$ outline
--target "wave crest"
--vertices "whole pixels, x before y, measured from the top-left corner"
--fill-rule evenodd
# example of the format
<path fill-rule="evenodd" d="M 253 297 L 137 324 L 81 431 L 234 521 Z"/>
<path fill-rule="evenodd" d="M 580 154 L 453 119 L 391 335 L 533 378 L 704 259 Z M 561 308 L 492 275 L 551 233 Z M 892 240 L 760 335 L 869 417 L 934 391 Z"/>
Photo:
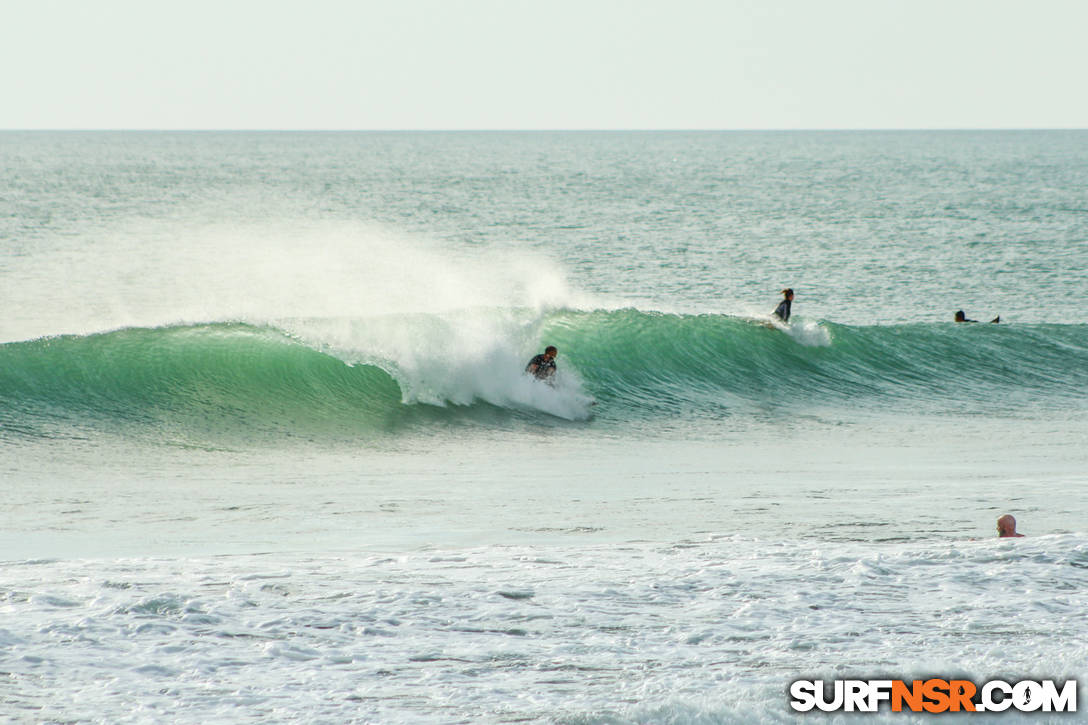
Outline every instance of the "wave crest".
<path fill-rule="evenodd" d="M 657 416 L 711 417 L 757 409 L 835 404 L 886 410 L 891 402 L 900 410 L 1007 409 L 1022 405 L 1081 406 L 1088 395 L 1088 327 L 1081 325 L 956 325 L 948 323 L 863 327 L 801 321 L 779 330 L 761 321 L 714 314 L 666 314 L 627 309 L 609 311 L 480 309 L 441 314 L 390 315 L 368 318 L 290 320 L 266 326 L 226 323 L 126 329 L 84 336 L 66 336 L 0 345 L 0 422 L 6 431 L 44 431 L 61 423 L 97 427 L 137 426 L 181 436 L 230 435 L 243 431 L 354 436 L 416 424 L 541 422 L 540 415 L 579 422 L 597 414 L 611 424 Z M 560 347 L 560 369 L 554 389 L 522 374 L 524 364 L 547 343 Z"/>

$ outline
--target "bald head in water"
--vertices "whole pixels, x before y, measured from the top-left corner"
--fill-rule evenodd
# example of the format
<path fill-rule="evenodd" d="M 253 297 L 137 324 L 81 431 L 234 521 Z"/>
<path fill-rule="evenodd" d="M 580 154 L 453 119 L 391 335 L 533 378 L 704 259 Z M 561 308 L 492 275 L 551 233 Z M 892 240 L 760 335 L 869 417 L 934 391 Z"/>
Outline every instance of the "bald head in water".
<path fill-rule="evenodd" d="M 1023 537 L 1023 535 L 1016 532 L 1016 519 L 1011 515 L 1006 514 L 1000 517 L 997 521 L 997 529 L 999 538 Z"/>

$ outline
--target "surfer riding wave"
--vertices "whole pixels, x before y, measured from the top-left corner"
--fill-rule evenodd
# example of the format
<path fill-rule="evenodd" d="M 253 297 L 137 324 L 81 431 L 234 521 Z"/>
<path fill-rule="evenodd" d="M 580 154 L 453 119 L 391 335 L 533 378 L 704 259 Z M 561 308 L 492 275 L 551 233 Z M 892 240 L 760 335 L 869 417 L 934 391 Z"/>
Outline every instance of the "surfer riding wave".
<path fill-rule="evenodd" d="M 554 385 L 554 376 L 556 372 L 556 366 L 555 359 L 558 353 L 556 346 L 547 346 L 544 352 L 535 356 L 530 360 L 525 369 L 525 373 L 533 375 L 536 379 L 544 381 Z"/>

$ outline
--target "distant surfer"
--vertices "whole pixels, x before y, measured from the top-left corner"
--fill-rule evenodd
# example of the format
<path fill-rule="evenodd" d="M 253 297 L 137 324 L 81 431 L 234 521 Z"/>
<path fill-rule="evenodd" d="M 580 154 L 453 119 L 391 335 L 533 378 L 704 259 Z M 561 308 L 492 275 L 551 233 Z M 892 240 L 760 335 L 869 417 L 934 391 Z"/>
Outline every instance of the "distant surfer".
<path fill-rule="evenodd" d="M 794 298 L 794 291 L 790 288 L 786 288 L 780 293 L 785 297 L 772 314 L 784 323 L 788 323 L 791 312 L 791 305 Z"/>
<path fill-rule="evenodd" d="M 556 370 L 556 366 L 555 359 L 557 355 L 557 348 L 554 346 L 547 346 L 544 352 L 533 357 L 525 368 L 525 372 L 532 375 L 537 379 L 552 383 Z"/>
<path fill-rule="evenodd" d="M 999 538 L 1021 538 L 1025 535 L 1017 533 L 1016 528 L 1016 519 L 1011 515 L 1007 514 L 1000 517 L 997 521 L 997 529 Z"/>
<path fill-rule="evenodd" d="M 954 321 L 958 323 L 976 323 L 979 321 L 975 320 L 966 318 L 964 310 L 960 310 L 955 313 L 954 317 Z M 999 315 L 989 322 L 993 323 L 1000 323 L 1000 315 Z"/>

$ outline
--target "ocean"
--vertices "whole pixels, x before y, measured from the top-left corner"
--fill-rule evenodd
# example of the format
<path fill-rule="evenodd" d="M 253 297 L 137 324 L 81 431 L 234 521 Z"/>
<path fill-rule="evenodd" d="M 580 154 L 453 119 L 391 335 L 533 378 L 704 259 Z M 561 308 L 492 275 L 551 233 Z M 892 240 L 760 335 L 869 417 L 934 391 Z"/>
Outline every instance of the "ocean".
<path fill-rule="evenodd" d="M 1088 667 L 1088 319 L 1088 131 L 873 132 L 482 132 L 476 133 L 0 132 L 0 720 L 72 723 L 763 723 L 826 718 L 791 710 L 789 687 L 797 679 L 1083 679 Z M 549 344 L 559 348 L 554 386 L 524 376 L 525 363 Z M 990 720 L 1072 722 L 1082 715 L 1008 711 Z M 788 326 L 770 318 L 786 286 L 797 293 Z M 996 539 L 996 518 L 1014 514 L 1024 539 Z M 884 710 L 866 719 L 907 723 L 927 716 Z M 978 324 L 952 322 L 958 309 Z"/>

